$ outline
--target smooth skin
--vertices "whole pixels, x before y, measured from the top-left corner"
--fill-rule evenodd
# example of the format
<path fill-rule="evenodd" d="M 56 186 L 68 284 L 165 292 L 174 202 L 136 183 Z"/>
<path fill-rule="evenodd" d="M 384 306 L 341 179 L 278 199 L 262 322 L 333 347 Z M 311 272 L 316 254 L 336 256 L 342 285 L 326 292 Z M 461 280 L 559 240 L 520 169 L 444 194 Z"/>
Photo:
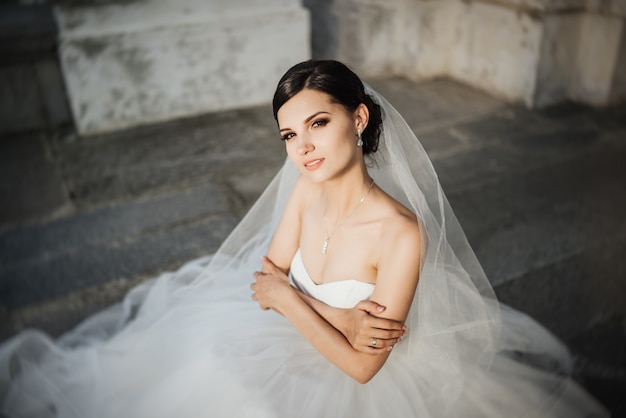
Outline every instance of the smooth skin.
<path fill-rule="evenodd" d="M 302 173 L 297 180 L 267 253 L 262 260 L 262 270 L 254 273 L 253 296 L 262 309 L 272 309 L 285 316 L 322 355 L 358 382 L 366 383 L 380 370 L 394 345 L 406 331 L 404 325 L 419 278 L 421 243 L 419 226 L 414 214 L 375 185 L 361 205 L 355 208 L 370 186 L 371 179 L 368 175 L 361 147 L 356 147 L 357 129 L 363 131 L 367 125 L 369 116 L 367 107 L 361 103 L 353 113 L 340 104 L 334 103 L 329 95 L 312 89 L 304 89 L 289 100 L 278 111 L 279 128 L 289 157 Z M 307 271 L 316 284 L 355 279 L 376 285 L 370 300 L 361 302 L 351 309 L 334 308 L 303 294 L 290 285 L 287 274 L 293 257 L 299 247 Z M 322 245 L 328 234 L 332 234 L 326 255 L 321 254 Z M 370 345 L 373 338 L 377 340 L 376 348 Z"/>

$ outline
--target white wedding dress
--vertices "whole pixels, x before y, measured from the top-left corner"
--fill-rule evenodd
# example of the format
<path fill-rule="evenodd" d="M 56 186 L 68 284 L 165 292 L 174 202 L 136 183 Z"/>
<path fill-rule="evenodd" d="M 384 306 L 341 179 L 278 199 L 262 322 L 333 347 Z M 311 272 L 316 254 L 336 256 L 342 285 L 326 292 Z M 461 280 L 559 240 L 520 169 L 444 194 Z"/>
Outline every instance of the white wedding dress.
<path fill-rule="evenodd" d="M 602 416 L 602 409 L 572 381 L 531 366 L 521 366 L 512 356 L 501 356 L 487 366 L 474 362 L 463 364 L 462 369 L 450 371 L 447 360 L 439 358 L 437 347 L 424 346 L 419 356 L 410 355 L 403 341 L 395 347 L 385 365 L 367 385 L 359 384 L 335 367 L 310 346 L 285 318 L 272 311 L 264 312 L 250 299 L 249 276 L 232 279 L 241 282 L 224 288 L 210 286 L 188 293 L 179 283 L 201 266 L 194 262 L 174 275 L 168 275 L 134 290 L 126 300 L 128 308 L 133 298 L 147 296 L 134 321 L 126 325 L 122 331 L 102 344 L 91 343 L 99 337 L 76 331 L 60 343 L 63 348 L 59 348 L 43 334 L 31 332 L 1 348 L 6 352 L 20 352 L 21 371 L 4 400 L 4 412 L 11 417 L 164 417 L 406 417 L 551 417 Z M 349 308 L 372 294 L 375 285 L 354 280 L 317 285 L 310 279 L 298 250 L 292 261 L 290 277 L 295 286 L 311 296 L 335 307 Z M 102 325 L 106 312 L 91 319 Z M 442 368 L 449 380 L 441 381 Z M 87 331 L 92 325 L 88 322 L 81 327 Z M 161 304 L 167 300 L 168 310 L 163 310 Z M 595 407 L 598 415 L 588 414 Z"/>
<path fill-rule="evenodd" d="M 404 121 L 384 99 L 370 92 L 383 107 L 385 118 L 378 159 L 369 169 L 377 184 L 416 213 L 422 227 L 424 246 L 419 284 L 407 320 L 409 335 L 394 348 L 384 366 L 368 384 L 358 384 L 319 354 L 285 318 L 273 311 L 262 311 L 251 298 L 252 272 L 260 268 L 259 257 L 265 253 L 298 173 L 288 160 L 273 182 L 213 257 L 191 262 L 175 272 L 166 273 L 133 289 L 121 303 L 85 320 L 80 326 L 54 341 L 40 331 L 26 330 L 0 346 L 0 416 L 15 417 L 136 418 L 249 417 L 399 417 L 441 418 L 504 417 L 608 417 L 606 410 L 569 378 L 570 360 L 567 349 L 542 327 L 523 314 L 500 305 L 445 198 L 428 157 Z M 293 259 L 289 275 L 293 285 L 313 297 L 335 307 L 348 308 L 371 295 L 375 286 L 355 279 L 320 285 L 311 281 L 298 250 Z"/>

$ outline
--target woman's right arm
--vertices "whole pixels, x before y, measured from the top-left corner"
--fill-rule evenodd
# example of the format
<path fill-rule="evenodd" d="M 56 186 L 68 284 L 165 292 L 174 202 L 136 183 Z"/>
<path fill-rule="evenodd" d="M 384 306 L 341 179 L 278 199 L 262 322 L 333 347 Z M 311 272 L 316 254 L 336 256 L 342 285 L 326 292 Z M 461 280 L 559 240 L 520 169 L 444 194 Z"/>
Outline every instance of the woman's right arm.
<path fill-rule="evenodd" d="M 407 327 L 401 322 L 375 316 L 384 312 L 387 308 L 372 301 L 366 300 L 359 302 L 355 307 L 347 309 L 337 308 L 328 305 L 303 293 L 298 291 L 300 298 L 336 329 L 342 333 L 354 349 L 368 354 L 382 354 L 388 351 L 407 334 Z M 372 338 L 377 340 L 376 348 L 371 346 Z"/>

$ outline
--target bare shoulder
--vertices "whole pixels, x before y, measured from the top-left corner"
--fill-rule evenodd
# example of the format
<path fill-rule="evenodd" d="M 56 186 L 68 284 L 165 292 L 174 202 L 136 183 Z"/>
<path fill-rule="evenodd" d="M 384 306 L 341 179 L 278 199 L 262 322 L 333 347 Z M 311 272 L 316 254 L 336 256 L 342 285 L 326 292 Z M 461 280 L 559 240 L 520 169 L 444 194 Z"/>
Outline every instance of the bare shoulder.
<path fill-rule="evenodd" d="M 413 249 L 419 250 L 421 242 L 420 227 L 417 217 L 408 209 L 390 196 L 386 195 L 384 205 L 387 210 L 384 211 L 385 215 L 382 219 L 381 230 L 381 241 L 384 243 L 394 243 L 393 247 L 400 245 L 409 246 Z"/>
<path fill-rule="evenodd" d="M 382 247 L 390 250 L 401 247 L 412 252 L 419 252 L 421 248 L 421 240 L 419 223 L 413 214 L 409 212 L 410 214 L 400 213 L 395 216 L 386 217 L 383 223 L 381 241 L 385 244 L 389 244 Z"/>

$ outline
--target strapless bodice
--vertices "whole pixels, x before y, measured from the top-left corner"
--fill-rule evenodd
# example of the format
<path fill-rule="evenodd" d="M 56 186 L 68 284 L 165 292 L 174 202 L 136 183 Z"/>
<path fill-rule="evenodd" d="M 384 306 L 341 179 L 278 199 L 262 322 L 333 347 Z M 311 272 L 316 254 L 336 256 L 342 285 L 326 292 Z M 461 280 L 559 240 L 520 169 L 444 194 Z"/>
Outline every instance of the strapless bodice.
<path fill-rule="evenodd" d="M 362 300 L 369 299 L 376 285 L 356 280 L 344 280 L 320 284 L 316 284 L 309 275 L 303 263 L 299 248 L 292 259 L 290 271 L 290 278 L 294 286 L 306 294 L 331 306 L 339 308 L 352 308 Z"/>

